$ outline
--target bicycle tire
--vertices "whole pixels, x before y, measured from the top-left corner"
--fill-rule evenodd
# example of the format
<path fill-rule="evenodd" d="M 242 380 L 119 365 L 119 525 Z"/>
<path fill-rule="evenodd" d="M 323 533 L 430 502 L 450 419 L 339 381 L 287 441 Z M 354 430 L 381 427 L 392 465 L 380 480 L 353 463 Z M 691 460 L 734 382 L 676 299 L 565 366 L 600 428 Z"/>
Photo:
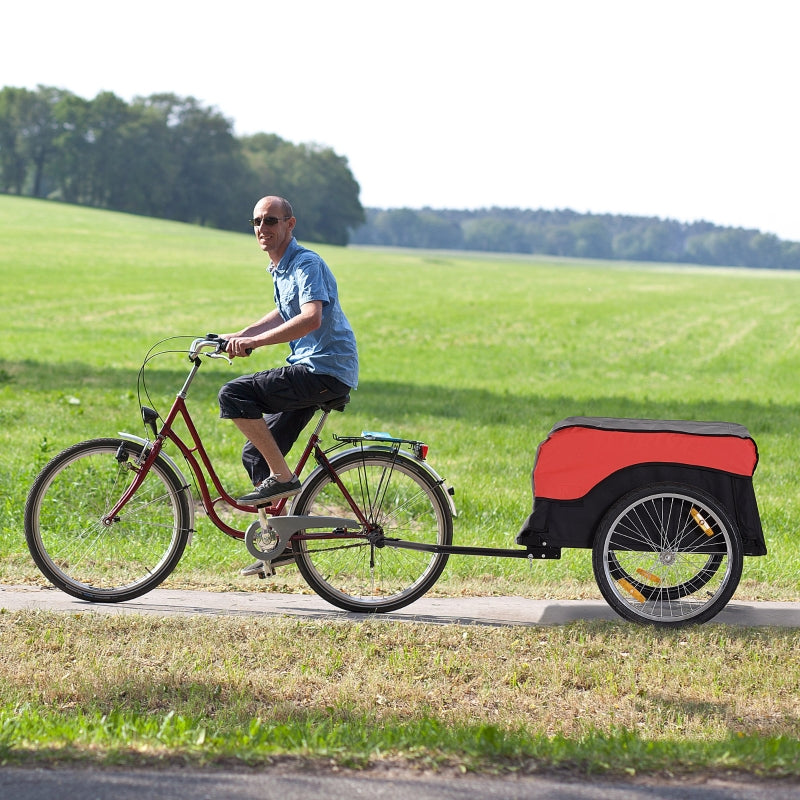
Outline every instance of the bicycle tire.
<path fill-rule="evenodd" d="M 317 594 L 338 608 L 361 613 L 391 612 L 406 606 L 422 596 L 436 583 L 447 563 L 448 554 L 423 552 L 371 544 L 360 532 L 359 536 L 340 540 L 292 540 L 297 565 L 304 579 Z M 371 527 L 377 527 L 387 536 L 421 543 L 447 545 L 452 543 L 453 522 L 450 505 L 442 487 L 430 473 L 411 457 L 376 448 L 344 453 L 330 461 L 338 477 L 343 482 Z M 292 513 L 302 515 L 353 516 L 352 509 L 326 470 L 322 469 L 309 478 L 294 503 Z"/>
<path fill-rule="evenodd" d="M 681 484 L 659 483 L 644 486 L 627 494 L 615 503 L 603 517 L 594 540 L 592 558 L 594 575 L 603 596 L 616 613 L 630 621 L 666 627 L 703 623 L 715 616 L 728 602 L 738 586 L 743 566 L 743 550 L 739 531 L 719 502 L 703 490 Z"/>
<path fill-rule="evenodd" d="M 75 444 L 54 457 L 37 476 L 29 492 L 25 508 L 25 531 L 28 548 L 38 568 L 55 586 L 74 597 L 95 602 L 119 602 L 139 597 L 156 587 L 172 572 L 182 556 L 191 532 L 190 492 L 163 458 L 157 458 L 142 484 L 111 526 L 101 521 L 120 498 L 135 474 L 120 458 L 124 455 L 133 460 L 141 454 L 143 445 L 120 439 L 100 438 Z"/>

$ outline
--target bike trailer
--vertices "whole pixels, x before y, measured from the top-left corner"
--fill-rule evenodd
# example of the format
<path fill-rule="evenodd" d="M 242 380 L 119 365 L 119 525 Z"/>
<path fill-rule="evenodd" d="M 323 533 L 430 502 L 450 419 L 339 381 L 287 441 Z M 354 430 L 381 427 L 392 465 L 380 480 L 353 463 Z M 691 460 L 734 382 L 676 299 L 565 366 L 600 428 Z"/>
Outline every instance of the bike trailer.
<path fill-rule="evenodd" d="M 745 427 L 736 423 L 583 417 L 570 417 L 556 424 L 537 449 L 532 476 L 533 509 L 517 536 L 517 543 L 528 547 L 591 548 L 596 530 L 605 512 L 619 499 L 629 492 L 644 486 L 665 482 L 686 484 L 703 490 L 714 497 L 725 509 L 739 530 L 745 555 L 767 555 L 752 479 L 758 460 L 757 446 Z"/>

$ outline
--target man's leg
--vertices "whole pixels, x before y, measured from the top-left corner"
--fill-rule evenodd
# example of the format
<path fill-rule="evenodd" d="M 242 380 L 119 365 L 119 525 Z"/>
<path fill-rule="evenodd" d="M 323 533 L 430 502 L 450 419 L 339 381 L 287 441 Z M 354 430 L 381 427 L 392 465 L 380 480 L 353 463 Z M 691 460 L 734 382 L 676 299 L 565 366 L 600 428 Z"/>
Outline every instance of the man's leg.
<path fill-rule="evenodd" d="M 291 389 L 290 381 L 280 380 L 281 370 L 274 370 L 240 377 L 226 383 L 219 391 L 220 417 L 227 419 L 231 419 L 265 461 L 271 473 L 285 480 L 289 479 L 291 472 L 279 447 L 271 433 L 262 415 L 266 412 L 277 413 L 289 404 L 285 401 L 278 402 L 274 408 L 269 405 L 271 384 L 277 379 L 277 400 L 282 401 L 280 390 L 286 391 Z M 256 464 L 258 471 L 263 471 L 262 465 Z"/>
<path fill-rule="evenodd" d="M 293 409 L 271 414 L 265 414 L 264 419 L 278 447 L 285 458 L 288 454 L 313 416 L 315 411 L 313 407 L 298 409 Z M 261 454 L 248 440 L 243 447 L 242 454 L 242 463 L 251 479 L 254 487 L 270 476 L 270 468 Z"/>
<path fill-rule="evenodd" d="M 315 408 L 296 409 L 265 415 L 264 419 L 276 443 L 284 456 L 287 455 L 314 414 Z M 260 453 L 249 441 L 244 444 L 242 455 L 242 462 L 255 487 L 270 476 L 270 468 Z M 256 576 L 263 579 L 272 573 L 261 559 L 240 570 L 242 576 Z M 268 524 L 262 507 L 259 512 L 262 519 L 262 528 Z M 288 561 L 294 561 L 290 545 L 285 552 L 290 552 Z M 288 510 L 288 506 L 283 509 L 285 514 Z"/>
<path fill-rule="evenodd" d="M 236 426 L 260 453 L 266 461 L 273 476 L 282 483 L 290 480 L 293 474 L 266 423 L 263 418 L 256 419 L 234 418 L 233 421 Z"/>
<path fill-rule="evenodd" d="M 233 418 L 233 422 L 264 458 L 272 474 L 259 484 L 253 491 L 238 498 L 239 502 L 258 506 L 268 504 L 275 500 L 297 494 L 301 487 L 300 481 L 288 466 L 265 421 L 261 419 Z"/>

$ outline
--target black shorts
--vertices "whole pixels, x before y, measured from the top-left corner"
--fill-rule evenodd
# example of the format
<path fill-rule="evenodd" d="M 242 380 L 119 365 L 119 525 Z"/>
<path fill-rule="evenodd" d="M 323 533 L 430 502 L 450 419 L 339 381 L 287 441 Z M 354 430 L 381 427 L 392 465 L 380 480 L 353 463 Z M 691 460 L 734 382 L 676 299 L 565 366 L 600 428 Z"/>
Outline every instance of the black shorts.
<path fill-rule="evenodd" d="M 332 376 L 316 373 L 301 365 L 290 365 L 237 378 L 225 384 L 219 392 L 220 417 L 224 419 L 258 419 L 265 415 L 294 410 L 312 408 L 334 401 L 347 395 L 351 388 Z"/>
<path fill-rule="evenodd" d="M 224 385 L 219 392 L 220 417 L 229 419 L 242 418 L 257 419 L 263 417 L 282 453 L 287 455 L 319 405 L 333 402 L 346 396 L 351 388 L 332 376 L 317 374 L 302 366 L 291 365 L 237 378 Z M 270 475 L 270 469 L 260 452 L 248 441 L 243 447 L 242 462 L 254 485 L 258 484 Z"/>

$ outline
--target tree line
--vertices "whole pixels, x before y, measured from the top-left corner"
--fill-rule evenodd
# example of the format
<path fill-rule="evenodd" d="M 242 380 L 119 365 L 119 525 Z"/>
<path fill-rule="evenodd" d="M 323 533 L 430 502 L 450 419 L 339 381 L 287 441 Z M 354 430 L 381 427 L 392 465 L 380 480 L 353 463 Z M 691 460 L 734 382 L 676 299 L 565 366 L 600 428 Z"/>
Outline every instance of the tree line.
<path fill-rule="evenodd" d="M 477 210 L 393 209 L 362 208 L 359 187 L 344 157 L 321 145 L 291 143 L 270 132 L 237 138 L 230 121 L 214 108 L 205 107 L 193 98 L 167 93 L 135 98 L 130 104 L 108 91 L 88 101 L 66 90 L 39 85 L 36 91 L 8 86 L 0 90 L 0 192 L 44 198 L 233 230 L 244 230 L 255 199 L 268 192 L 289 197 L 298 217 L 297 236 L 308 241 L 344 245 L 351 241 L 358 244 L 549 255 L 570 257 L 793 269 L 800 269 L 800 245 L 757 230 L 721 227 L 707 222 L 681 223 L 673 220 L 617 215 L 582 214 L 569 210 L 536 210 L 493 208 Z"/>
<path fill-rule="evenodd" d="M 684 263 L 765 268 L 800 269 L 800 243 L 781 240 L 777 236 L 750 229 L 723 227 L 707 222 L 684 223 L 668 219 L 604 214 L 583 214 L 569 210 L 554 211 L 495 208 L 477 210 L 387 209 L 367 208 L 366 223 L 354 231 L 352 241 L 357 244 L 533 254 L 598 259 Z"/>
<path fill-rule="evenodd" d="M 308 241 L 346 244 L 351 230 L 363 223 L 365 216 L 359 198 L 360 189 L 345 158 L 323 146 L 290 143 L 271 133 L 236 138 L 231 122 L 215 109 L 202 106 L 195 98 L 166 93 L 136 98 L 130 103 L 106 91 L 89 101 L 63 89 L 39 86 L 36 91 L 8 86 L 0 90 L 0 192 L 44 198 L 233 230 L 245 230 L 255 200 L 267 192 L 290 198 L 298 218 L 297 235 Z"/>

